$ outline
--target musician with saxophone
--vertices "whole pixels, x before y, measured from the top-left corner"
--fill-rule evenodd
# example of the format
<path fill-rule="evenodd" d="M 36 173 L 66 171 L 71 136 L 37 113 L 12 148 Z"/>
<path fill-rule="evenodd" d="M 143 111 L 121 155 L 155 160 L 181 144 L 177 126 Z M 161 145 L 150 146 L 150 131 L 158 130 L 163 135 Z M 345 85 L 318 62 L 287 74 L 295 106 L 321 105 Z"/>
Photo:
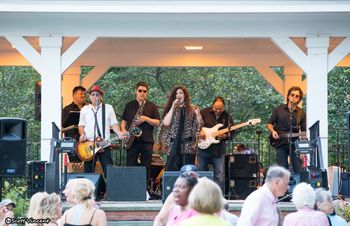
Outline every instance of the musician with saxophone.
<path fill-rule="evenodd" d="M 136 98 L 132 101 L 126 104 L 123 112 L 121 126 L 121 130 L 124 132 L 131 131 L 136 129 L 140 129 L 140 133 L 135 136 L 131 134 L 129 139 L 126 143 L 127 153 L 127 166 L 143 166 L 147 167 L 147 171 L 149 171 L 149 167 L 151 163 L 153 148 L 154 141 L 153 134 L 154 127 L 158 127 L 160 122 L 160 118 L 157 106 L 152 102 L 147 100 L 147 96 L 149 89 L 148 84 L 142 81 L 136 84 L 135 94 Z"/>
<path fill-rule="evenodd" d="M 89 92 L 89 96 L 91 104 L 86 105 L 81 109 L 79 123 L 78 127 L 80 136 L 79 142 L 86 142 L 91 143 L 97 147 L 97 144 L 103 142 L 101 140 L 107 141 L 110 140 L 110 127 L 117 134 L 120 139 L 125 139 L 127 135 L 121 132 L 119 126 L 113 107 L 111 105 L 103 103 L 102 100 L 104 93 L 98 85 L 94 85 Z M 97 156 L 102 166 L 105 177 L 107 176 L 107 166 L 111 165 L 113 164 L 110 150 L 107 148 L 102 148 L 94 155 Z M 93 164 L 94 161 L 89 159 L 89 161 L 85 161 L 84 167 L 86 173 L 93 172 L 94 167 Z M 108 141 L 107 144 L 108 147 Z M 78 153 L 79 156 L 79 150 Z"/>
<path fill-rule="evenodd" d="M 294 141 L 300 137 L 298 136 L 305 136 L 306 126 L 306 115 L 303 109 L 297 106 L 303 98 L 303 92 L 300 87 L 294 86 L 288 89 L 287 96 L 287 103 L 281 105 L 275 109 L 272 113 L 267 125 L 267 129 L 268 129 L 271 135 L 271 144 L 275 147 L 276 151 L 276 158 L 277 164 L 284 167 L 288 170 L 288 156 L 290 156 L 292 166 L 294 173 L 298 173 L 301 167 L 301 163 L 300 159 L 295 152 Z"/>

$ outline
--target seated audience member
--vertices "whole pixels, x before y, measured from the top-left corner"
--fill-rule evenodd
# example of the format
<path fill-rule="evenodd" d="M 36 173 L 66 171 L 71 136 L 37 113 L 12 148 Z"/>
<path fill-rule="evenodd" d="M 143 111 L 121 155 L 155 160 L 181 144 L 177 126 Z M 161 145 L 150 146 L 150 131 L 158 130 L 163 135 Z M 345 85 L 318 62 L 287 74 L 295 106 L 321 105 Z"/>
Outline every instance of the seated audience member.
<path fill-rule="evenodd" d="M 329 222 L 331 226 L 347 226 L 347 222 L 341 217 L 336 215 L 332 200 L 332 196 L 330 192 L 325 190 L 324 188 L 319 188 L 315 190 L 316 194 L 316 206 L 315 204 L 316 209 L 321 211 L 325 214 L 327 215 Z"/>
<path fill-rule="evenodd" d="M 107 226 L 107 221 L 105 212 L 101 210 L 94 207 L 95 202 L 93 196 L 95 187 L 90 180 L 83 178 L 79 178 L 77 179 L 73 179 L 68 182 L 65 190 L 63 191 L 67 199 L 67 202 L 75 206 L 66 211 L 62 217 L 61 222 L 63 226 L 87 225 L 92 226 Z"/>
<path fill-rule="evenodd" d="M 12 224 L 7 224 L 5 221 L 6 218 L 13 218 L 14 216 L 13 210 L 16 206 L 16 205 L 12 200 L 8 199 L 5 199 L 0 202 L 0 226 L 9 226 Z"/>
<path fill-rule="evenodd" d="M 230 226 L 230 224 L 223 219 L 216 215 L 222 210 L 223 205 L 222 200 L 223 196 L 220 187 L 214 182 L 206 178 L 202 178 L 194 188 L 191 193 L 189 197 L 189 203 L 191 208 L 199 213 L 199 214 L 188 219 L 183 221 L 180 225 L 183 226 L 192 226 L 196 225 L 205 226 Z"/>
<path fill-rule="evenodd" d="M 229 212 L 229 202 L 225 199 L 223 197 L 223 208 L 219 214 L 220 217 L 226 221 L 230 223 L 231 226 L 236 226 L 238 219 L 239 218 L 235 215 Z"/>
<path fill-rule="evenodd" d="M 27 216 L 28 218 L 37 219 L 42 219 L 49 220 L 49 221 L 33 223 L 32 224 L 26 223 L 26 226 L 56 226 L 58 221 L 62 215 L 62 209 L 60 197 L 56 194 L 55 193 L 49 194 L 45 192 L 38 192 L 32 196 Z"/>
<path fill-rule="evenodd" d="M 316 202 L 316 194 L 313 188 L 308 184 L 303 182 L 295 186 L 292 195 L 292 201 L 298 211 L 287 215 L 284 219 L 283 226 L 307 225 L 310 226 L 330 226 L 326 215 L 322 212 L 314 210 L 315 200 Z"/>
<path fill-rule="evenodd" d="M 288 188 L 290 172 L 284 168 L 279 166 L 271 166 L 268 170 L 265 180 L 265 184 L 261 187 L 249 195 L 244 202 L 241 213 L 236 226 L 265 226 L 278 225 L 279 219 L 280 221 L 276 203 L 277 199 L 285 194 Z"/>
<path fill-rule="evenodd" d="M 175 204 L 174 197 L 173 193 L 170 193 L 166 199 L 160 211 L 155 218 L 153 224 L 153 226 L 164 226 L 167 221 L 169 214 L 170 210 L 172 209 Z M 198 169 L 195 165 L 187 164 L 189 165 L 185 165 L 180 169 L 180 173 L 191 172 L 197 177 L 199 176 L 195 173 L 199 170 Z"/>
<path fill-rule="evenodd" d="M 173 191 L 172 193 L 175 204 L 171 210 L 169 212 L 168 219 L 166 225 L 169 226 L 179 226 L 182 221 L 195 215 L 197 215 L 196 211 L 195 211 L 189 207 L 188 202 L 188 198 L 190 193 L 195 185 L 197 184 L 198 180 L 196 176 L 196 175 L 191 174 L 191 172 L 185 172 L 178 177 L 174 185 Z"/>

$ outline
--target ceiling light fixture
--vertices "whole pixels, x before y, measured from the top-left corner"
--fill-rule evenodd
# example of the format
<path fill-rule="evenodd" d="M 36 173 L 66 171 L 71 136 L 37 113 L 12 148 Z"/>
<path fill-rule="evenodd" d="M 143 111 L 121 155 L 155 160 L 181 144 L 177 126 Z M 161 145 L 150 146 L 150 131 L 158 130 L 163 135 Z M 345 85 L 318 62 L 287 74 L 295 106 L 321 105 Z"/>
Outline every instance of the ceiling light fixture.
<path fill-rule="evenodd" d="M 203 48 L 203 46 L 185 46 L 185 49 L 188 50 L 202 50 Z"/>

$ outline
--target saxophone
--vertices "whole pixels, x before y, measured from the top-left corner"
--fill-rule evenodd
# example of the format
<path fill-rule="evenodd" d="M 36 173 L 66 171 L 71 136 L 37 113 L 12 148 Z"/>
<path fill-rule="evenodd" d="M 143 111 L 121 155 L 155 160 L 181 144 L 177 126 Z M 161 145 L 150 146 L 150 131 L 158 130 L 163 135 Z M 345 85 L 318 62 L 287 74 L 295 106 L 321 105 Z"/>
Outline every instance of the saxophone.
<path fill-rule="evenodd" d="M 137 125 L 137 123 L 138 117 L 142 115 L 143 111 L 146 101 L 142 101 L 139 107 L 137 112 L 134 117 L 132 122 L 128 130 L 129 134 L 130 135 L 128 139 L 125 143 L 125 145 L 126 149 L 130 149 L 136 137 L 140 137 L 142 135 L 142 131 Z"/>

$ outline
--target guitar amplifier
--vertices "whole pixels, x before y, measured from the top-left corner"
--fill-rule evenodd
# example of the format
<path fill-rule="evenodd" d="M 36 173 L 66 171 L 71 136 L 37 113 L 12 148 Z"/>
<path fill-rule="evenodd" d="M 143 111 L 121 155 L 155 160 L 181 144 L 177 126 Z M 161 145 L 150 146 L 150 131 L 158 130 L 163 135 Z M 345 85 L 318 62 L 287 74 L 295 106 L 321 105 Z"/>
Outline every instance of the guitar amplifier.
<path fill-rule="evenodd" d="M 230 179 L 233 178 L 256 178 L 259 168 L 259 167 L 256 154 L 234 154 L 232 155 L 227 155 L 226 158 L 225 163 L 226 161 L 225 167 L 226 177 Z"/>

